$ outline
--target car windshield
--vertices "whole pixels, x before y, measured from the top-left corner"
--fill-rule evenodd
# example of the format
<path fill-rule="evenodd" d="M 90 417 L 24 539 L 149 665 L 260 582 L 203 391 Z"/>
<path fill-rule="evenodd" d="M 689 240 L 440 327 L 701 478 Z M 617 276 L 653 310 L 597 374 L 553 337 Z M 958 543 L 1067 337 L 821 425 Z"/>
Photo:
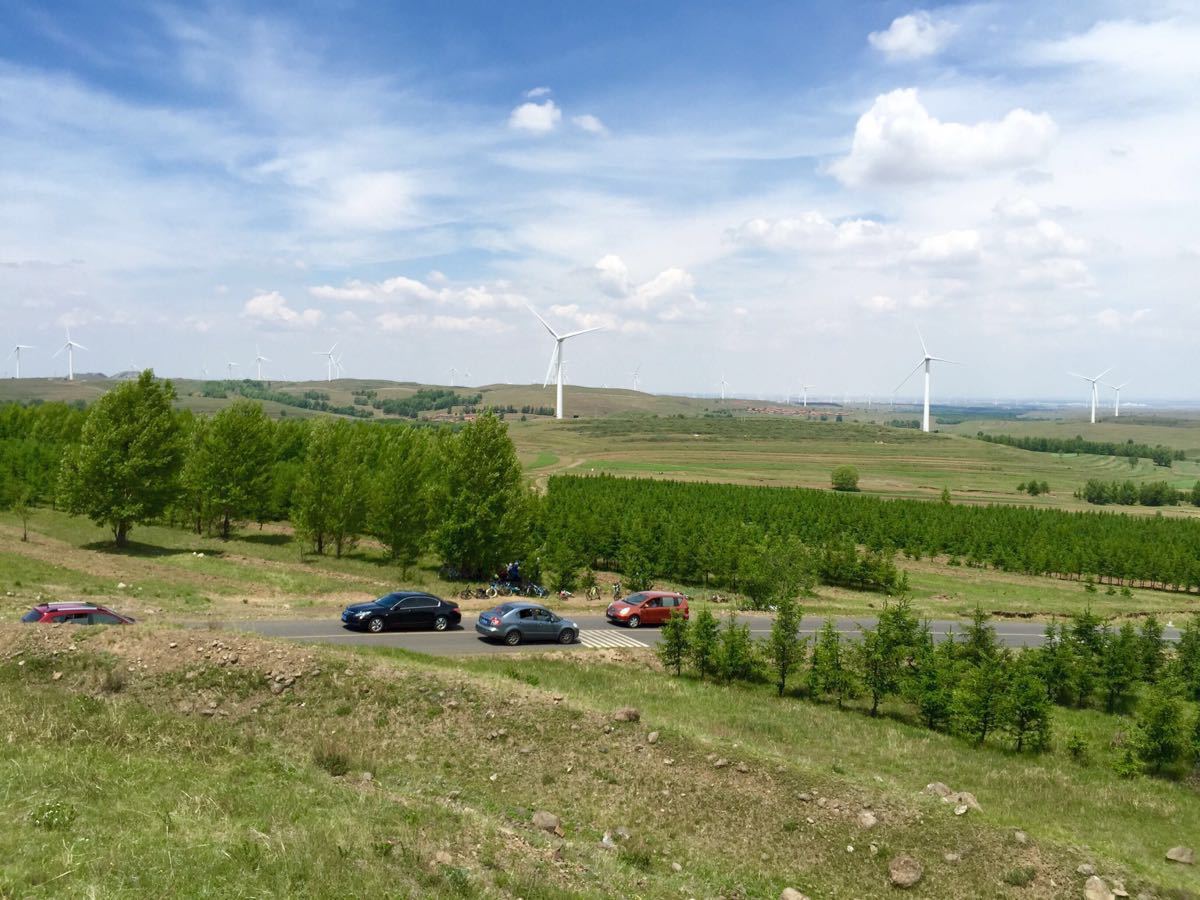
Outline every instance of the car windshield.
<path fill-rule="evenodd" d="M 32 609 L 24 615 L 21 621 L 26 623 L 33 622 L 37 622 L 43 614 L 36 609 Z"/>
<path fill-rule="evenodd" d="M 641 591 L 637 593 L 631 594 L 624 598 L 621 602 L 630 605 L 640 605 L 647 599 L 647 595 Z"/>

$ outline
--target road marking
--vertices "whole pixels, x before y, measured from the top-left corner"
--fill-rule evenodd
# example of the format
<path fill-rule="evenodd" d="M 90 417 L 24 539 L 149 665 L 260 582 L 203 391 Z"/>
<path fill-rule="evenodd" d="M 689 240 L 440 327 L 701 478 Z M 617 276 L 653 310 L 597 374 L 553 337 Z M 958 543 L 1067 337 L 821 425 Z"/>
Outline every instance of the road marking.
<path fill-rule="evenodd" d="M 645 649 L 648 645 L 628 635 L 605 632 L 598 632 L 584 631 L 579 634 L 579 642 L 585 646 L 596 648 L 632 648 Z"/>

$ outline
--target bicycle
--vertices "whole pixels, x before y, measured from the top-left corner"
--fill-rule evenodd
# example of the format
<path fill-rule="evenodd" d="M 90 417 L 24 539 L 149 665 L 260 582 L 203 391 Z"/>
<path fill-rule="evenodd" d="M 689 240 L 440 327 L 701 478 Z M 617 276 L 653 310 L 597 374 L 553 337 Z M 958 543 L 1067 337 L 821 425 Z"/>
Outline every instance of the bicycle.
<path fill-rule="evenodd" d="M 601 598 L 601 591 L 598 585 L 593 585 L 587 589 L 586 596 L 588 601 L 593 602 L 598 602 Z"/>
<path fill-rule="evenodd" d="M 621 585 L 619 581 L 613 584 L 612 591 L 612 596 L 614 602 L 621 598 Z"/>

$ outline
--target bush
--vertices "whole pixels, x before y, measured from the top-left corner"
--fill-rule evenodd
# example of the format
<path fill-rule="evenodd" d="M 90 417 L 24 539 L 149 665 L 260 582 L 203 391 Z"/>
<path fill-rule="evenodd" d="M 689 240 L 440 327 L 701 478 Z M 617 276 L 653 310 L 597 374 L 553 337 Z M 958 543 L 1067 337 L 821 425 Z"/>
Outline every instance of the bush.
<path fill-rule="evenodd" d="M 859 479 L 859 475 L 855 467 L 848 465 L 843 465 L 834 469 L 831 476 L 831 481 L 833 489 L 839 491 L 855 492 L 859 490 L 858 483 Z"/>
<path fill-rule="evenodd" d="M 1090 747 L 1085 737 L 1078 732 L 1073 732 L 1067 737 L 1066 746 L 1066 751 L 1073 761 L 1080 765 L 1088 765 L 1090 754 Z"/>
<path fill-rule="evenodd" d="M 44 802 L 31 812 L 29 817 L 32 824 L 36 827 L 51 831 L 66 830 L 72 825 L 77 817 L 77 810 L 70 804 L 60 800 Z"/>
<path fill-rule="evenodd" d="M 1033 882 L 1036 876 L 1036 869 L 1032 866 L 1025 865 L 1016 867 L 1005 872 L 1001 879 L 1007 884 L 1012 886 L 1021 887 L 1027 886 Z"/>
<path fill-rule="evenodd" d="M 345 747 L 330 741 L 324 741 L 316 746 L 313 751 L 313 760 L 315 764 L 332 776 L 337 777 L 345 776 L 351 770 L 351 756 Z"/>

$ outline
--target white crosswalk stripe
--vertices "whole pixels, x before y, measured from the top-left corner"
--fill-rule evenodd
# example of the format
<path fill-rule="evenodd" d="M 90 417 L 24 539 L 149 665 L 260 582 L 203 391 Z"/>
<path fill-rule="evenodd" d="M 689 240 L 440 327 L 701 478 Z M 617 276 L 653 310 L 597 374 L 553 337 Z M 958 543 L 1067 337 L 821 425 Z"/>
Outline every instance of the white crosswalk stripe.
<path fill-rule="evenodd" d="M 585 646 L 596 648 L 644 648 L 649 645 L 625 634 L 608 632 L 582 631 L 579 637 L 579 642 Z"/>

